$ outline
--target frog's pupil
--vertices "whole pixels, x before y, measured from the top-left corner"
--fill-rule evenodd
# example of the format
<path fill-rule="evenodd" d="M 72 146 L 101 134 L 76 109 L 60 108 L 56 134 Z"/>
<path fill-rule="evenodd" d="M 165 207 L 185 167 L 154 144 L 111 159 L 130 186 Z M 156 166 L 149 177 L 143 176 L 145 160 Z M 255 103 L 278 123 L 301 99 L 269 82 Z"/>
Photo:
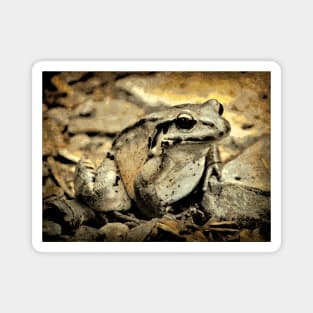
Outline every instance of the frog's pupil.
<path fill-rule="evenodd" d="M 195 120 L 185 117 L 181 117 L 177 119 L 176 124 L 178 128 L 187 129 L 191 129 L 194 125 L 196 122 Z"/>

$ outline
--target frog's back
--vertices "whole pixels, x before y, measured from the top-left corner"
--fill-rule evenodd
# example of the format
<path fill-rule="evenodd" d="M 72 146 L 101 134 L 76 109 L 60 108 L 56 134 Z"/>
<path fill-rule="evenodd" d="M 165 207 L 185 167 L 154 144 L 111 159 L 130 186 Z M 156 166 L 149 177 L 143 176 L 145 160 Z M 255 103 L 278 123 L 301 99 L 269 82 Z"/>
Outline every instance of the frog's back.
<path fill-rule="evenodd" d="M 139 173 L 145 162 L 147 157 L 148 151 L 148 147 L 149 129 L 148 125 L 143 123 L 143 124 L 129 129 L 121 133 L 118 138 L 114 141 L 113 147 L 115 154 L 115 159 L 121 175 L 121 177 L 126 188 L 127 192 L 132 199 L 135 199 L 134 185 L 133 184 L 135 179 Z"/>

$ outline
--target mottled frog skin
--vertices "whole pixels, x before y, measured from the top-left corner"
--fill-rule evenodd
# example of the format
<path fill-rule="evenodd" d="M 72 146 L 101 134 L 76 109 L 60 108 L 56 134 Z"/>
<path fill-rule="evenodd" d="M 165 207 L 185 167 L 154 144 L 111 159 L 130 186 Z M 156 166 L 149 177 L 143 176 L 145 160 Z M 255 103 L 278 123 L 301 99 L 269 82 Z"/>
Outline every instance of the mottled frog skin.
<path fill-rule="evenodd" d="M 97 170 L 89 159 L 84 159 L 79 162 L 76 169 L 74 183 L 76 195 L 92 208 L 99 211 L 127 210 L 131 207 L 133 199 L 142 214 L 148 218 L 162 216 L 166 211 L 167 207 L 189 195 L 193 191 L 202 183 L 201 187 L 204 192 L 207 188 L 210 179 L 214 174 L 219 180 L 221 176 L 221 164 L 216 142 L 229 135 L 231 127 L 228 121 L 222 117 L 224 107 L 217 100 L 212 99 L 202 104 L 183 104 L 161 110 L 148 115 L 120 133 L 113 142 L 112 151 L 108 154 Z"/>

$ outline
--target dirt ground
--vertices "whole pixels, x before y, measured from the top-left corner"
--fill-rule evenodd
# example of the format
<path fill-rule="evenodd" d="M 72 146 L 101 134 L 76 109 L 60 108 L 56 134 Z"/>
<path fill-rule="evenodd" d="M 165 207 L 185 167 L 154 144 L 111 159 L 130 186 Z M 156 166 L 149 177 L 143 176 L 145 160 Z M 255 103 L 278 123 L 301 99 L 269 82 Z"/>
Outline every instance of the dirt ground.
<path fill-rule="evenodd" d="M 270 74 L 265 72 L 107 72 L 44 72 L 43 80 L 43 241 L 270 241 Z M 222 160 L 225 165 L 225 187 L 218 197 L 213 199 L 208 196 L 211 208 L 210 214 L 205 214 L 201 207 L 201 199 L 183 204 L 178 213 L 170 213 L 161 218 L 146 219 L 140 215 L 135 205 L 128 211 L 99 213 L 75 199 L 73 180 L 76 164 L 82 158 L 89 158 L 98 166 L 110 149 L 114 138 L 123 129 L 133 124 L 145 115 L 159 108 L 185 103 L 202 103 L 211 98 L 216 99 L 224 105 L 224 117 L 230 122 L 232 129 L 230 136 L 222 141 L 219 145 Z"/>

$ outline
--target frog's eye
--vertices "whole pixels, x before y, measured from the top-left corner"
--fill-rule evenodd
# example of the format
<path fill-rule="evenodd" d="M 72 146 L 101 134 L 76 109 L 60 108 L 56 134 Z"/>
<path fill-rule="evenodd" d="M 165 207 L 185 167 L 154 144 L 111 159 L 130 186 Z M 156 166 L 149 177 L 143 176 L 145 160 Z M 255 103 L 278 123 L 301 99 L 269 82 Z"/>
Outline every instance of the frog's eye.
<path fill-rule="evenodd" d="M 190 114 L 186 113 L 182 113 L 178 115 L 176 120 L 175 122 L 177 127 L 183 129 L 191 129 L 196 123 L 196 122 Z"/>

